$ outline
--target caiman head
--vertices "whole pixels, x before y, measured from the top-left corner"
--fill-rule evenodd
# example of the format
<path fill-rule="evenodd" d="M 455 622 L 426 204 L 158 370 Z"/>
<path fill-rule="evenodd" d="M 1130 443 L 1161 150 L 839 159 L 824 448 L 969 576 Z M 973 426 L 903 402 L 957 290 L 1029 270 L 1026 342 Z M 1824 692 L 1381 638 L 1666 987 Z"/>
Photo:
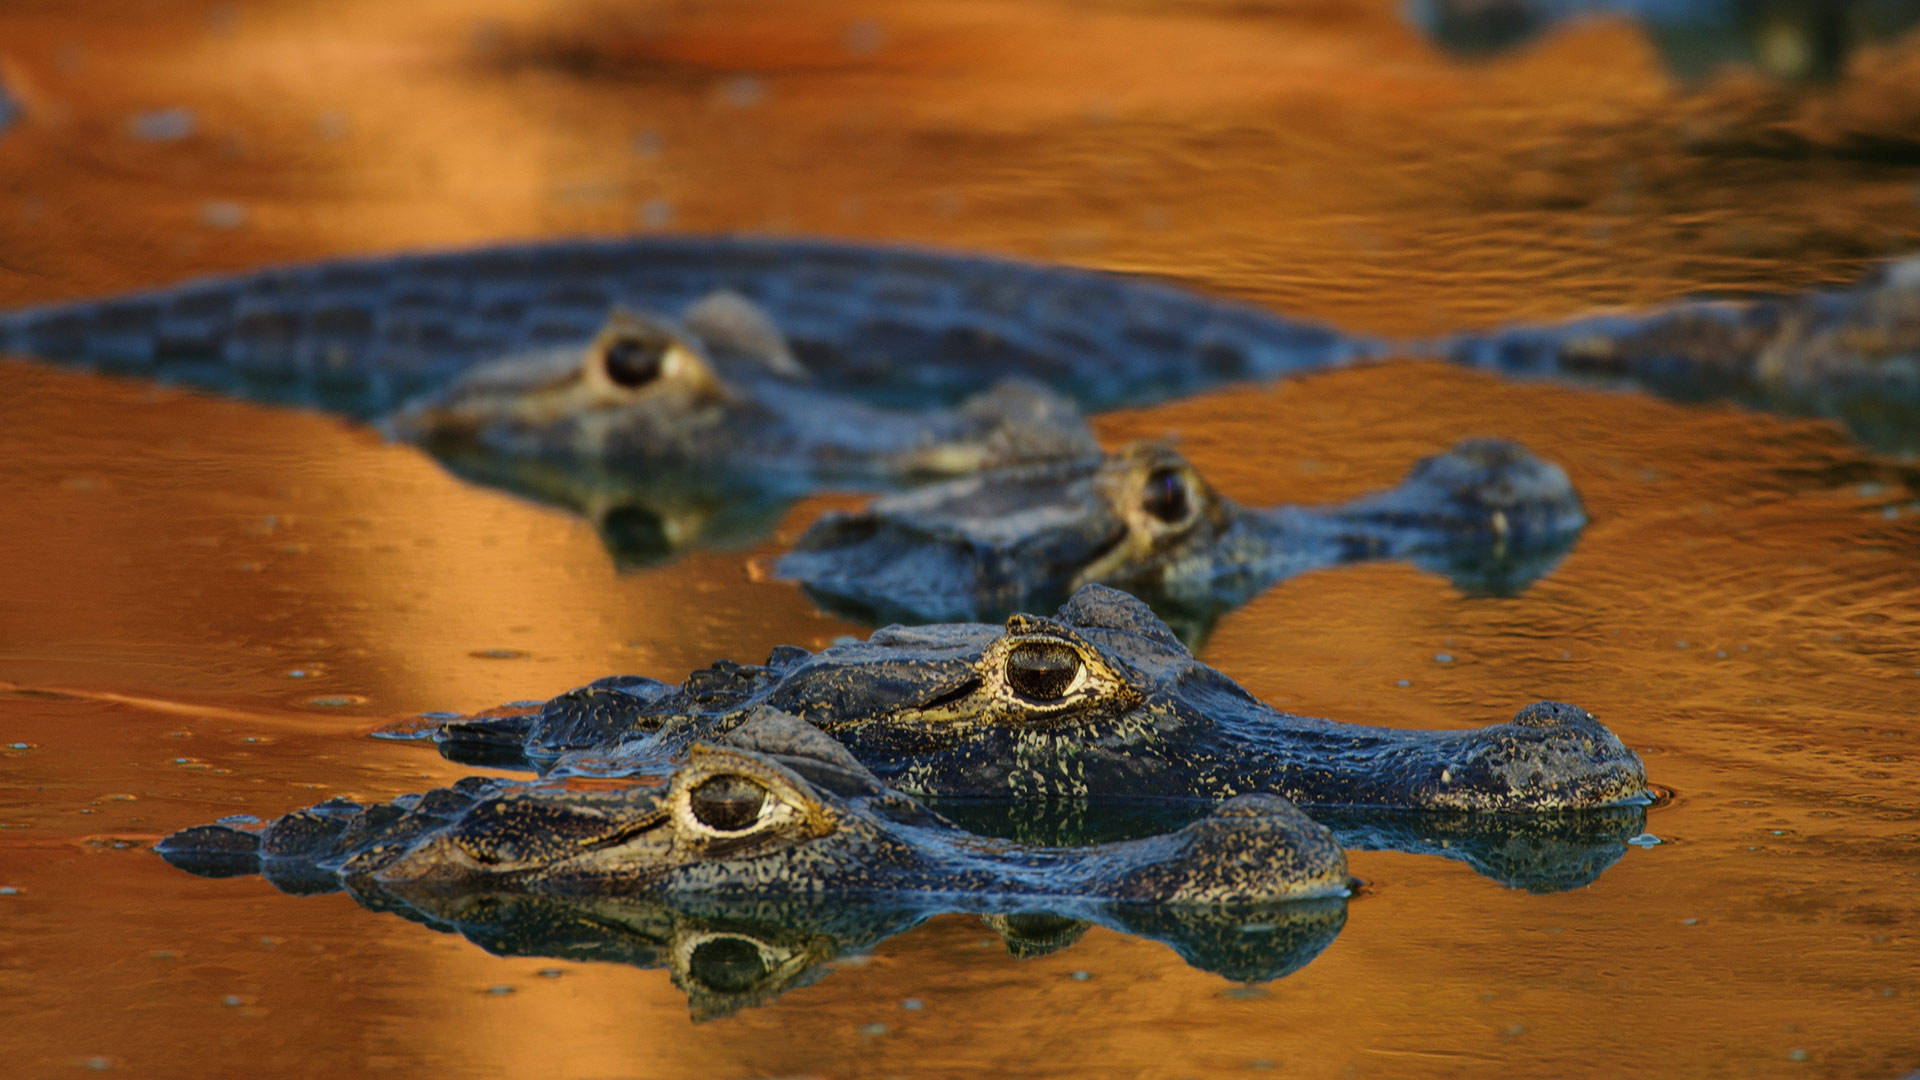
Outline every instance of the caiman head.
<path fill-rule="evenodd" d="M 1099 459 L 993 471 L 878 499 L 862 511 L 824 514 L 774 566 L 776 576 L 797 581 L 833 609 L 874 622 L 990 618 L 1056 604 L 1090 581 L 1117 585 L 1175 611 L 1204 611 L 1210 599 L 1228 605 L 1280 579 L 1322 565 L 1378 557 L 1408 557 L 1442 570 L 1476 592 L 1507 580 L 1523 584 L 1553 566 L 1586 519 L 1564 471 L 1506 440 L 1476 438 L 1421 462 L 1392 490 L 1337 506 L 1252 509 L 1224 498 L 1177 452 L 1161 444 L 1140 441 Z"/>
<path fill-rule="evenodd" d="M 666 785 L 579 790 L 552 782 L 477 781 L 372 807 L 335 803 L 291 814 L 263 826 L 230 821 L 173 834 L 158 849 L 176 864 L 228 873 L 253 867 L 272 876 L 291 866 L 307 881 L 315 868 L 333 873 L 346 887 L 402 897 L 508 890 L 568 895 L 744 896 L 767 900 L 820 895 L 972 897 L 983 906 L 1023 897 L 1154 903 L 1250 904 L 1345 895 L 1345 858 L 1329 833 L 1282 799 L 1262 795 L 1229 801 L 1201 820 L 1165 836 L 1072 849 L 1038 848 L 973 836 L 883 784 L 820 729 L 779 711 L 761 708 L 723 738 L 695 744 Z"/>
<path fill-rule="evenodd" d="M 638 312 L 617 310 L 587 347 L 553 348 L 504 358 L 475 368 L 441 393 L 413 404 L 388 421 L 395 435 L 445 453 L 478 450 L 522 456 L 595 460 L 623 453 L 638 457 L 672 458 L 692 434 L 724 424 L 728 410 L 741 408 L 746 397 L 719 367 L 722 360 L 791 377 L 798 374 L 797 366 L 770 328 L 748 332 L 757 313 L 742 299 L 721 293 L 689 311 L 681 322 Z"/>
<path fill-rule="evenodd" d="M 987 472 L 876 499 L 866 510 L 824 514 L 776 564 L 775 573 L 880 621 L 897 613 L 917 621 L 976 618 L 1040 604 L 1057 604 L 1082 583 L 1137 580 L 1207 550 L 1240 510 L 1217 496 L 1196 470 L 1168 446 L 1140 441 L 1103 457 Z"/>
<path fill-rule="evenodd" d="M 953 406 L 888 409 L 813 385 L 766 314 L 735 294 L 718 293 L 697 304 L 676 321 L 649 314 L 617 310 L 587 347 L 550 349 L 502 359 L 473 369 L 444 391 L 408 406 L 388 421 L 391 432 L 453 461 L 491 455 L 683 470 L 736 483 L 746 478 L 792 495 L 804 477 L 833 476 L 870 481 L 948 476 L 1015 464 L 1086 457 L 1099 450 L 1077 407 L 1038 383 L 1010 378 Z"/>
<path fill-rule="evenodd" d="M 1537 811 L 1599 807 L 1645 798 L 1641 761 L 1606 728 L 1577 707 L 1545 702 L 1526 707 L 1510 722 L 1467 730 L 1423 731 L 1344 724 L 1293 716 L 1258 701 L 1228 677 L 1202 662 L 1139 600 L 1110 588 L 1091 584 L 1078 591 L 1052 618 L 1015 614 L 1001 627 L 967 624 L 885 628 L 866 640 L 787 660 L 763 700 L 822 726 L 889 783 L 915 794 L 1071 797 L 1133 796 L 1217 799 L 1251 791 L 1273 792 L 1303 804 L 1461 810 Z"/>

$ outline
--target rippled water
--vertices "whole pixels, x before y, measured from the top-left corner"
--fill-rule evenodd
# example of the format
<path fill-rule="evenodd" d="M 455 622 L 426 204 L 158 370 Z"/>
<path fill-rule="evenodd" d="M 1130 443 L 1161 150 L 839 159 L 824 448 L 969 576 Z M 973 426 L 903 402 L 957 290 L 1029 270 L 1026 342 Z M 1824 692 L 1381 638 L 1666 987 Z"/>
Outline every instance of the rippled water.
<path fill-rule="evenodd" d="M 1614 727 L 1676 798 L 1648 814 L 1651 835 L 1584 888 L 1547 894 L 1507 889 L 1454 860 L 1357 852 L 1364 888 L 1326 951 L 1290 977 L 1252 988 L 1188 967 L 1165 946 L 1097 928 L 1068 949 L 1018 960 L 974 917 L 940 916 L 764 1006 L 698 1022 L 664 971 L 489 955 L 468 942 L 331 897 L 286 897 L 259 880 L 193 879 L 144 850 L 160 833 L 236 811 L 274 812 L 343 792 L 383 798 L 464 775 L 426 749 L 362 737 L 388 718 L 545 695 L 614 671 L 660 675 L 859 631 L 747 572 L 838 497 L 796 505 L 767 542 L 622 572 L 584 520 L 459 481 L 418 453 L 335 419 L 9 363 L 0 373 L 0 920 L 0 1047 L 23 1076 L 106 1068 L 142 1075 L 964 1076 L 1484 1075 L 1902 1076 L 1920 1066 L 1920 827 L 1913 704 L 1920 694 L 1920 482 L 1822 425 L 1400 364 L 1102 416 L 1103 441 L 1171 434 L 1224 493 L 1247 502 L 1336 499 L 1393 483 L 1412 461 L 1469 434 L 1507 434 L 1568 468 L 1594 520 L 1561 567 L 1518 598 L 1472 597 L 1401 563 L 1322 571 L 1290 581 L 1220 621 L 1201 655 L 1283 709 L 1350 720 L 1445 728 L 1496 720 L 1538 696 L 1581 702 Z M 1462 60 L 1428 42 L 1388 3 L 721 4 L 551 11 L 546 3 L 262 5 L 191 10 L 100 2 L 0 10 L 0 74 L 22 114 L 0 141 L 0 302 L 87 295 L 281 258 L 633 227 L 741 228 L 928 242 L 1160 274 L 1370 333 L 1418 334 L 1665 299 L 1693 289 L 1770 290 L 1849 278 L 1873 257 L 1920 248 L 1920 40 L 1857 50 L 1837 84 L 1784 86 L 1737 70 L 1681 81 L 1628 21 L 1581 21 L 1497 55 Z"/>

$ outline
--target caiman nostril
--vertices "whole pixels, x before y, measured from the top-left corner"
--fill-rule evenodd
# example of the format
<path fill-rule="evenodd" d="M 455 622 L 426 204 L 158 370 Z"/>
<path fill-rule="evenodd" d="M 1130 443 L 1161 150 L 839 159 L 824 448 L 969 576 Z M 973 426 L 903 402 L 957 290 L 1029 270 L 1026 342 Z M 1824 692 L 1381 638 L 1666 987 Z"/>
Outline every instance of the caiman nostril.
<path fill-rule="evenodd" d="M 1513 723 L 1518 726 L 1547 730 L 1573 727 L 1584 723 L 1589 724 L 1596 723 L 1595 718 L 1585 710 L 1573 705 L 1550 701 L 1539 701 L 1522 708 L 1515 716 Z"/>

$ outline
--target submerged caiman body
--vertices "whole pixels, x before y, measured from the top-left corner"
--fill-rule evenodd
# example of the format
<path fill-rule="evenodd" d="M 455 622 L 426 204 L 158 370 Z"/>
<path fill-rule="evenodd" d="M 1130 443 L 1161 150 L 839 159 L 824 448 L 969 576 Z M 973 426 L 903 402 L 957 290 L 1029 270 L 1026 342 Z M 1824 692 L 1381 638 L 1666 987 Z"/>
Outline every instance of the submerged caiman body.
<path fill-rule="evenodd" d="M 1851 288 L 1742 300 L 1684 302 L 1640 312 L 1630 312 L 1461 336 L 1435 347 L 1454 362 L 1515 375 L 1612 381 L 1682 400 L 1732 399 L 1763 410 L 1838 419 L 1866 443 L 1889 449 L 1911 449 L 1920 444 L 1920 257 L 1888 262 Z"/>
<path fill-rule="evenodd" d="M 1740 304 L 1684 304 L 1646 314 L 1465 336 L 1446 342 L 1382 342 L 1150 281 L 983 256 L 839 242 L 674 235 L 601 241 L 565 241 L 292 265 L 119 296 L 0 313 L 0 351 L 323 408 L 365 418 L 387 416 L 443 390 L 480 362 L 589 343 L 620 307 L 674 317 L 719 290 L 741 294 L 763 310 L 820 389 L 853 398 L 921 407 L 955 403 L 1010 376 L 1033 380 L 1091 410 L 1161 400 L 1237 380 L 1274 378 L 1396 356 L 1435 357 L 1516 374 L 1605 378 L 1681 399 L 1731 397 L 1762 409 L 1839 418 L 1872 442 L 1911 442 L 1920 436 L 1920 372 L 1914 365 L 1915 264 L 1895 262 L 1850 291 Z"/>
<path fill-rule="evenodd" d="M 736 292 L 763 310 L 819 387 L 872 400 L 953 402 L 1011 376 L 1036 380 L 1091 408 L 1162 399 L 1234 379 L 1270 377 L 1340 365 L 1368 346 L 1329 330 L 1157 283 L 999 258 L 824 241 L 687 236 L 543 243 L 287 266 L 100 300 L 46 306 L 0 315 L 0 351 L 77 363 L 253 396 L 278 397 L 371 418 L 395 413 L 412 401 L 444 389 L 477 363 L 591 341 L 617 308 L 675 316 L 717 292 Z"/>
<path fill-rule="evenodd" d="M 815 653 L 783 646 L 761 667 L 722 662 L 692 674 L 678 687 L 638 676 L 606 679 L 553 699 L 533 712 L 444 723 L 436 733 L 449 757 L 530 762 L 556 774 L 631 775 L 671 768 L 691 743 L 730 729 L 760 707 L 774 707 L 822 728 L 889 784 L 916 795 L 1075 799 L 1129 797 L 1217 800 L 1251 792 L 1276 793 L 1302 805 L 1518 813 L 1588 809 L 1646 800 L 1642 763 L 1613 733 L 1578 707 L 1545 701 L 1525 707 L 1509 722 L 1470 730 L 1424 731 L 1355 725 L 1297 716 L 1267 706 L 1199 659 L 1140 601 L 1102 585 L 1082 587 L 1052 618 L 1016 614 L 1003 627 L 971 623 L 892 628 Z"/>
<path fill-rule="evenodd" d="M 1280 580 L 1318 568 L 1367 559 L 1402 558 L 1447 574 L 1470 592 L 1513 593 L 1556 565 L 1587 523 L 1584 509 L 1564 471 L 1505 439 L 1472 439 L 1418 463 L 1397 488 L 1337 505 L 1248 508 L 1220 496 L 1185 459 L 1166 445 L 1139 442 L 1102 458 L 992 471 L 877 499 L 862 511 L 826 513 L 774 565 L 774 575 L 798 581 L 829 608 L 873 623 L 999 620 L 1014 612 L 1055 607 L 1084 583 L 1114 584 L 1147 601 L 1192 639 L 1215 617 Z"/>
<path fill-rule="evenodd" d="M 1337 931 L 1349 885 L 1344 856 L 1329 833 L 1281 798 L 1254 795 L 1225 802 L 1202 818 L 1159 836 L 1077 848 L 1041 847 L 972 835 L 883 784 L 816 727 L 763 708 L 712 742 L 695 744 L 664 784 L 572 789 L 562 783 L 473 778 L 425 794 L 369 806 L 338 799 L 266 822 L 232 819 L 175 833 L 158 846 L 169 862 L 211 877 L 260 872 L 289 893 L 350 891 L 367 906 L 400 911 L 436 925 L 513 941 L 512 952 L 558 949 L 586 937 L 631 948 L 638 937 L 652 945 L 647 962 L 678 962 L 710 983 L 760 961 L 755 986 L 783 967 L 792 980 L 841 949 L 862 947 L 940 911 L 970 911 L 989 916 L 1016 942 L 1021 928 L 1046 923 L 1057 937 L 1072 923 L 1098 922 L 1171 940 L 1186 954 L 1206 957 L 1203 929 L 1229 919 L 1232 926 L 1299 901 L 1325 901 L 1301 913 L 1320 946 Z M 1274 955 L 1223 951 L 1213 961 L 1240 977 L 1273 977 L 1306 961 L 1301 935 L 1282 935 L 1289 947 Z M 704 944 L 744 921 L 785 938 L 828 936 L 828 942 L 774 952 Z"/>

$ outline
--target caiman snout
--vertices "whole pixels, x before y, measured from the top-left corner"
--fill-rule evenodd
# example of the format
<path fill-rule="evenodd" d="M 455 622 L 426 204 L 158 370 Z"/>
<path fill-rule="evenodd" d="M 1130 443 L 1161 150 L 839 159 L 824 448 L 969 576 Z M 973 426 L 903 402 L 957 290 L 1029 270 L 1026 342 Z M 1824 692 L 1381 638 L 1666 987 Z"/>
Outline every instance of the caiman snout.
<path fill-rule="evenodd" d="M 1582 708 L 1559 702 L 1539 701 L 1522 708 L 1511 722 L 1481 729 L 1468 736 L 1465 751 L 1440 770 L 1432 801 L 1437 808 L 1477 811 L 1540 811 L 1592 809 L 1648 799 L 1644 765 L 1611 730 Z"/>

